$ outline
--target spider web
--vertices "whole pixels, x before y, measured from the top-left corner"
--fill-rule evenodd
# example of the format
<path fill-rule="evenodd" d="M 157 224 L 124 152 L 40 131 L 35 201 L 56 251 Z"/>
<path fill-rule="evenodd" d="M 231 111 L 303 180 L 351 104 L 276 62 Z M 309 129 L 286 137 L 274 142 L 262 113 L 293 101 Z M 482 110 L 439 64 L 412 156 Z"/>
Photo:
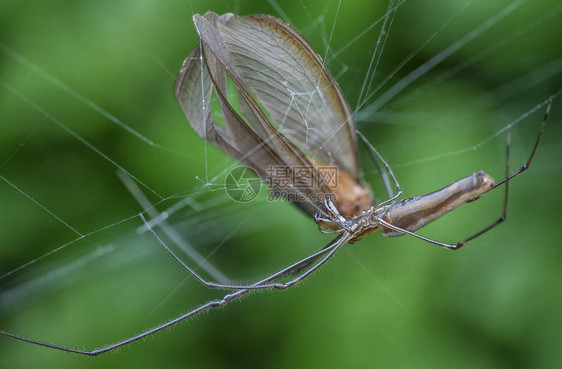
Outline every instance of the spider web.
<path fill-rule="evenodd" d="M 10 34 L 0 40 L 2 67 L 0 102 L 3 120 L 0 148 L 0 197 L 3 246 L 0 251 L 0 313 L 4 330 L 61 344 L 99 346 L 142 331 L 216 295 L 199 287 L 154 243 L 137 215 L 144 208 L 151 224 L 183 258 L 210 279 L 221 281 L 250 281 L 313 252 L 330 240 L 317 232 L 313 223 L 288 204 L 268 201 L 265 187 L 254 201 L 236 204 L 225 193 L 224 178 L 238 164 L 196 136 L 184 119 L 172 93 L 176 71 L 197 40 L 190 16 L 210 10 L 240 14 L 267 13 L 280 17 L 299 30 L 325 60 L 353 108 L 357 126 L 370 139 L 396 172 L 406 196 L 428 193 L 482 167 L 499 180 L 505 170 L 505 132 L 512 129 L 512 168 L 522 165 L 530 151 L 548 100 L 559 96 L 562 85 L 562 55 L 554 42 L 562 7 L 557 2 L 536 4 L 521 0 L 482 5 L 472 2 L 413 3 L 404 0 L 359 7 L 346 1 L 285 3 L 273 0 L 250 7 L 243 4 L 178 3 L 173 11 L 151 1 L 133 9 L 117 9 L 107 21 L 103 5 L 86 18 L 93 24 L 60 23 L 60 19 L 47 17 L 44 37 L 52 42 L 43 48 L 31 35 L 22 41 Z M 338 262 L 338 268 L 356 270 L 348 278 L 326 279 L 329 286 L 346 286 L 356 278 L 369 285 L 377 304 L 399 316 L 412 312 L 412 297 L 405 278 L 392 276 L 392 265 L 384 266 L 365 258 L 389 256 L 390 261 L 405 257 L 364 247 L 350 251 L 354 257 Z M 558 183 L 562 166 L 554 159 L 560 154 L 559 125 L 550 124 L 534 168 L 516 181 L 510 218 L 501 235 L 516 231 L 524 219 L 524 209 L 516 204 L 537 190 L 536 182 Z M 494 220 L 500 210 L 502 193 L 497 193 L 478 209 L 427 228 L 438 238 L 459 239 Z M 91 321 L 108 328 L 124 319 L 123 328 L 90 337 L 68 328 L 39 334 L 36 315 L 52 321 L 51 326 L 68 326 L 69 321 L 87 321 L 93 312 L 88 306 L 95 306 L 97 317 Z M 363 171 L 378 198 L 384 198 L 383 187 L 366 155 L 361 153 Z M 410 244 L 430 252 L 410 239 L 377 239 L 364 244 Z M 539 214 L 553 207 L 544 205 L 554 189 L 535 196 Z M 292 91 L 296 99 L 310 99 L 315 91 Z M 56 316 L 57 305 L 77 305 Z M 484 213 L 489 217 L 479 222 L 467 221 Z M 307 286 L 298 290 L 301 300 L 307 289 L 323 287 Z M 123 24 L 121 16 L 140 21 Z M 552 115 L 560 111 L 555 98 Z M 79 27 L 70 35 L 64 27 Z M 76 5 L 78 13 L 89 10 Z"/>

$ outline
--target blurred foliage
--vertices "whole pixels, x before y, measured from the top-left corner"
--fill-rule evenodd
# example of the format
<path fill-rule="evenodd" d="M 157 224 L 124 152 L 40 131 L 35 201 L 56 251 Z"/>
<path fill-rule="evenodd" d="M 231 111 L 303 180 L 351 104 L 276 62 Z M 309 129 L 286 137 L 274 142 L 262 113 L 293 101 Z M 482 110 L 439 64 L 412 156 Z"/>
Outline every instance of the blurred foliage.
<path fill-rule="evenodd" d="M 178 203 L 185 204 L 169 219 L 177 231 L 205 256 L 215 252 L 210 259 L 235 280 L 253 280 L 321 248 L 331 237 L 319 234 L 314 223 L 289 204 L 267 202 L 264 188 L 258 200 L 243 205 L 229 201 L 223 191 L 214 191 L 233 161 L 201 140 L 187 124 L 172 92 L 176 74 L 183 60 L 198 42 L 190 16 L 210 10 L 240 14 L 268 13 L 282 18 L 298 29 L 324 58 L 361 120 L 357 125 L 391 164 L 407 196 L 427 193 L 481 168 L 500 179 L 505 171 L 505 132 L 497 133 L 513 122 L 511 166 L 515 168 L 525 162 L 538 132 L 544 106 L 526 114 L 562 88 L 562 10 L 559 1 L 407 1 L 399 6 L 383 49 L 373 88 L 411 54 L 411 60 L 363 105 L 360 93 L 377 40 L 387 2 L 362 1 L 277 1 L 16 1 L 4 0 L 0 5 L 0 176 L 0 275 L 65 245 L 70 245 L 0 280 L 0 329 L 52 343 L 92 349 L 134 335 L 193 308 L 218 295 L 199 286 L 170 259 L 149 236 L 137 233 L 139 206 L 116 174 L 118 164 L 148 186 L 140 187 L 161 212 Z M 376 234 L 346 248 L 302 286 L 283 292 L 259 293 L 112 353 L 92 360 L 0 337 L 0 367 L 186 367 L 199 368 L 374 367 L 560 367 L 562 248 L 558 225 L 562 211 L 559 187 L 562 181 L 561 102 L 557 98 L 533 167 L 511 183 L 508 221 L 454 254 L 408 237 L 386 239 Z M 425 228 L 422 234 L 453 243 L 479 230 L 500 215 L 504 191 L 499 190 Z M 508 8 L 513 10 L 424 74 L 376 112 L 366 108 L 407 75 Z M 362 164 L 377 195 L 383 193 L 366 155 Z M 207 173 L 213 179 L 213 187 L 204 185 Z M 133 128 L 137 136 L 114 122 Z"/>

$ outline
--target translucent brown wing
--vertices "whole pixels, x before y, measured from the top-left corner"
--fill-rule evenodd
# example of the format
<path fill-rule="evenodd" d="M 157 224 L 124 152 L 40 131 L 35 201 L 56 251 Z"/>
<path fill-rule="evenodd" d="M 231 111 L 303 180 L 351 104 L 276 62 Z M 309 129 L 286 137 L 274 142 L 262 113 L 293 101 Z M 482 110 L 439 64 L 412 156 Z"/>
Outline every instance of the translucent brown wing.
<path fill-rule="evenodd" d="M 317 163 L 339 167 L 337 182 L 340 186 L 335 188 L 320 180 L 315 180 L 313 187 L 292 186 L 283 190 L 306 196 L 307 201 L 297 201 L 298 205 L 311 215 L 317 212 L 325 196 L 310 196 L 319 194 L 335 196 L 342 212 L 351 214 L 370 205 L 371 199 L 369 192 L 359 184 L 356 147 L 350 111 L 337 86 L 322 64 L 320 59 L 301 36 L 284 23 L 272 17 L 256 16 L 238 18 L 229 13 L 220 17 L 213 13 L 207 13 L 204 18 L 195 14 L 194 21 L 202 43 L 185 60 L 176 84 L 176 95 L 190 123 L 199 135 L 256 172 L 264 180 L 270 179 L 271 167 L 284 168 L 294 177 L 296 170 L 307 170 L 313 176 L 318 175 Z M 224 128 L 215 122 L 210 112 L 210 100 L 214 90 L 220 104 Z M 233 81 L 239 112 L 234 109 L 227 85 L 227 80 Z"/>
<path fill-rule="evenodd" d="M 277 129 L 316 161 L 325 164 L 335 164 L 352 176 L 354 180 L 359 181 L 357 155 L 352 114 L 337 84 L 328 71 L 319 56 L 302 36 L 286 23 L 276 18 L 265 15 L 242 17 L 230 17 L 224 22 L 217 23 L 217 30 L 235 66 L 249 89 L 265 109 Z"/>

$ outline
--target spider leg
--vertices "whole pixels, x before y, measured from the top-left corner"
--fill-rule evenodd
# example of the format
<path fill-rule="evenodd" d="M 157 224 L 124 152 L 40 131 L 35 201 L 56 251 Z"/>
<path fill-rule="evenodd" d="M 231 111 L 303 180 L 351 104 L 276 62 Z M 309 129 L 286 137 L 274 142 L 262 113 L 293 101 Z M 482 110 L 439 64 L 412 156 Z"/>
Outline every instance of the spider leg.
<path fill-rule="evenodd" d="M 322 216 L 334 223 L 341 225 L 341 220 L 336 218 L 336 217 L 329 213 L 329 209 L 325 210 L 320 207 L 311 200 L 310 199 L 306 194 L 301 191 L 295 186 L 291 184 L 291 190 L 298 194 L 299 195 L 301 199 L 313 206 L 317 212 L 317 214 Z"/>
<path fill-rule="evenodd" d="M 361 138 L 366 145 L 373 160 L 378 169 L 380 174 L 386 190 L 389 197 L 388 199 L 376 205 L 379 207 L 387 203 L 391 202 L 402 195 L 402 190 L 390 166 L 383 158 L 374 147 L 359 130 L 355 130 L 356 134 Z M 387 174 L 381 171 L 379 166 L 373 154 L 383 163 L 383 165 L 392 179 L 396 188 L 397 193 L 393 196 L 388 179 Z"/>
<path fill-rule="evenodd" d="M 208 288 L 236 290 L 251 289 L 269 289 L 273 288 L 280 289 L 284 289 L 297 283 L 317 269 L 335 253 L 349 238 L 342 235 L 338 237 L 326 247 L 317 252 L 294 263 L 280 271 L 272 275 L 276 279 L 291 273 L 295 269 L 303 270 L 310 266 L 314 261 L 325 254 L 327 254 L 322 260 L 301 275 L 284 284 L 265 284 L 261 283 L 249 285 L 244 285 L 226 284 L 211 282 L 207 281 L 192 268 L 185 264 L 159 237 L 149 225 L 142 214 L 139 214 L 148 230 L 158 243 L 176 262 L 199 282 Z M 291 283 L 290 286 L 286 284 Z"/>
<path fill-rule="evenodd" d="M 228 294 L 219 299 L 210 301 L 163 324 L 145 331 L 139 334 L 113 344 L 92 350 L 80 350 L 69 347 L 56 345 L 23 337 L 7 332 L 0 330 L 0 334 L 14 339 L 57 350 L 88 356 L 97 356 L 130 344 L 170 327 L 205 311 L 224 306 L 230 302 L 250 293 L 260 286 L 270 286 L 275 289 L 278 286 L 283 286 L 281 289 L 289 288 L 308 276 L 322 265 L 340 248 L 348 241 L 350 237 L 349 233 L 344 233 L 331 241 L 324 249 L 265 278 L 243 289 Z M 311 268 L 304 273 L 290 281 L 283 284 L 272 284 L 272 282 L 293 273 L 296 269 L 305 265 L 309 265 L 325 253 L 329 253 Z"/>
<path fill-rule="evenodd" d="M 525 164 L 511 175 L 509 175 L 509 162 L 511 138 L 511 130 L 509 129 L 507 134 L 506 151 L 506 177 L 502 180 L 494 185 L 493 189 L 505 183 L 505 195 L 502 215 L 494 222 L 476 233 L 454 244 L 450 244 L 431 239 L 393 225 L 378 217 L 378 222 L 383 226 L 404 234 L 412 236 L 433 244 L 452 250 L 457 250 L 470 241 L 492 229 L 505 220 L 507 216 L 507 210 L 509 190 L 509 181 L 529 168 L 536 151 L 544 130 L 545 125 L 551 108 L 552 101 L 550 101 L 547 106 L 539 133 L 532 151 L 529 158 Z"/>
<path fill-rule="evenodd" d="M 327 252 L 327 255 L 303 273 L 285 283 L 266 284 L 262 285 L 262 288 L 273 288 L 283 290 L 291 287 L 303 280 L 317 270 L 335 254 L 340 248 L 346 244 L 351 237 L 347 232 L 345 232 L 332 241 L 329 245 L 318 252 L 299 262 L 292 265 L 291 267 L 287 268 L 287 272 L 283 275 L 296 274 L 307 268 L 317 260 L 322 254 Z"/>
<path fill-rule="evenodd" d="M 219 270 L 204 257 L 201 255 L 174 230 L 165 220 L 158 223 L 167 236 L 169 237 L 185 251 L 197 264 L 197 268 L 191 268 L 184 263 L 156 234 L 142 214 L 140 215 L 145 227 L 162 247 L 186 270 L 199 282 L 208 288 L 225 289 L 237 290 L 238 289 L 253 289 L 272 288 L 275 286 L 255 287 L 250 287 L 247 285 L 239 285 L 229 284 L 230 280 Z M 122 173 L 118 173 L 119 177 L 144 210 L 153 218 L 158 218 L 159 215 L 150 202 L 138 187 L 129 177 Z M 207 281 L 199 274 L 195 270 L 201 267 L 221 283 L 211 282 Z M 337 212 L 338 218 L 332 213 L 321 212 L 326 215 L 331 222 L 336 222 L 339 226 L 343 219 Z M 312 256 L 312 260 L 304 266 L 296 265 L 301 271 L 307 267 L 315 260 L 330 250 L 324 250 Z M 305 262 L 309 260 L 305 258 L 300 262 Z M 336 209 L 332 203 L 331 209 Z M 329 205 L 326 209 L 330 209 Z M 341 233 L 340 229 L 337 233 Z"/>
<path fill-rule="evenodd" d="M 513 178 L 517 176 L 529 168 L 534 156 L 545 128 L 546 122 L 550 112 L 552 104 L 552 100 L 550 100 L 547 105 L 544 115 L 540 130 L 536 140 L 532 151 L 526 163 L 520 168 L 516 171 L 510 175 L 506 174 L 506 178 L 500 181 L 495 184 L 494 188 L 506 183 Z"/>
<path fill-rule="evenodd" d="M 209 301 L 201 306 L 182 315 L 154 328 L 152 328 L 139 334 L 113 344 L 92 350 L 82 350 L 64 346 L 56 345 L 23 337 L 4 331 L 0 331 L 0 334 L 14 339 L 57 350 L 88 356 L 97 356 L 114 350 L 142 339 L 177 324 L 182 321 L 208 310 L 226 305 L 230 301 L 237 299 L 253 291 L 249 289 L 246 289 L 225 295 L 222 299 Z"/>
<path fill-rule="evenodd" d="M 507 216 L 507 212 L 509 189 L 509 181 L 529 168 L 535 154 L 544 130 L 547 119 L 551 109 L 552 101 L 551 99 L 547 105 L 538 135 L 535 142 L 533 149 L 526 163 L 511 175 L 509 173 L 509 162 L 511 138 L 511 128 L 509 128 L 507 133 L 506 154 L 506 174 L 504 179 L 496 183 L 493 188 L 496 188 L 505 183 L 505 193 L 503 211 L 501 216 L 494 222 L 473 235 L 461 241 L 456 244 L 456 250 L 465 244 L 495 227 L 504 221 Z"/>
<path fill-rule="evenodd" d="M 170 226 L 168 222 L 165 219 L 158 222 L 158 225 L 167 236 L 176 244 L 200 267 L 206 271 L 210 276 L 223 283 L 227 283 L 231 280 L 226 277 L 223 273 L 207 260 L 209 256 L 205 257 L 198 253 L 196 249 L 190 244 Z M 133 180 L 123 172 L 119 171 L 118 176 L 129 191 L 138 203 L 149 216 L 154 219 L 158 219 L 160 215 L 148 198 L 144 194 Z"/>

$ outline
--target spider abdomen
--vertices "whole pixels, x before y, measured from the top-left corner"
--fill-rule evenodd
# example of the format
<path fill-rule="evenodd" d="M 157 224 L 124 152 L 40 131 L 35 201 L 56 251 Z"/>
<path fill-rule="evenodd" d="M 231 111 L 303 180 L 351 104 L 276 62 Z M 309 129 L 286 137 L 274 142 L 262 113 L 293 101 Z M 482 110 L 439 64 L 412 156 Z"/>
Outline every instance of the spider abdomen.
<path fill-rule="evenodd" d="M 402 229 L 413 232 L 419 229 L 458 207 L 464 203 L 476 200 L 495 186 L 495 182 L 493 178 L 481 170 L 468 176 L 458 180 L 450 185 L 429 194 L 421 196 L 407 198 L 397 202 L 389 207 L 382 216 L 382 220 Z M 403 235 L 404 233 L 383 226 L 381 230 L 383 235 L 391 237 Z"/>

